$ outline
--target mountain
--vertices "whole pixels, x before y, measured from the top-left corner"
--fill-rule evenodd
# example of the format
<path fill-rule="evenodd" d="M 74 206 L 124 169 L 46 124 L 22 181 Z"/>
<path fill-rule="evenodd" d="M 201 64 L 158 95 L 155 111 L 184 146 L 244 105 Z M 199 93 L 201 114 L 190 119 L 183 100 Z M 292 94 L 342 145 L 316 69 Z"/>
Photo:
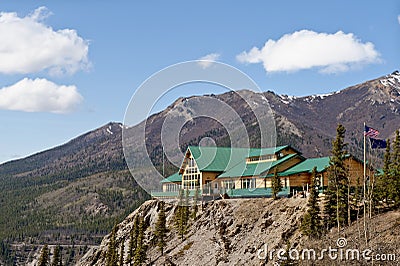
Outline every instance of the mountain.
<path fill-rule="evenodd" d="M 97 245 L 116 222 L 120 221 L 149 197 L 136 183 L 127 169 L 122 150 L 122 137 L 123 125 L 119 123 L 110 123 L 80 136 L 61 146 L 22 159 L 9 162 L 0 165 L 0 233 L 0 255 L 10 256 L 9 249 L 11 244 L 17 261 L 25 261 L 27 253 L 22 250 L 29 250 L 41 243 L 72 245 Z M 221 123 L 212 118 L 200 117 L 190 119 L 196 106 L 202 105 L 207 97 L 226 103 L 240 117 L 247 129 L 251 146 L 256 147 L 260 145 L 258 134 L 260 130 L 251 107 L 241 98 L 244 97 L 255 106 L 262 109 L 267 99 L 275 118 L 277 137 L 277 145 L 290 144 L 302 151 L 306 157 L 326 156 L 330 154 L 331 144 L 338 123 L 344 124 L 347 130 L 346 134 L 350 152 L 361 158 L 363 122 L 381 131 L 381 138 L 391 137 L 400 124 L 400 73 L 396 71 L 391 74 L 329 94 L 297 97 L 276 94 L 270 91 L 261 94 L 246 90 L 218 95 L 196 96 L 178 99 L 164 110 L 150 117 L 144 122 L 126 129 L 125 133 L 129 136 L 129 152 L 136 154 L 143 144 L 139 134 L 144 129 L 146 133 L 146 148 L 155 166 L 160 170 L 162 158 L 161 132 L 163 124 L 167 119 L 174 122 L 182 118 L 190 118 L 182 127 L 179 133 L 179 140 L 181 152 L 189 145 L 196 145 L 205 137 L 211 137 L 219 146 L 227 146 L 231 145 L 227 130 L 223 128 Z M 175 166 L 166 162 L 166 174 L 170 174 L 177 170 Z M 379 152 L 374 162 L 379 165 Z M 218 116 L 225 117 L 224 113 Z M 76 260 L 79 256 L 70 259 Z"/>
<path fill-rule="evenodd" d="M 385 138 L 393 137 L 400 124 L 400 74 L 397 70 L 391 74 L 372 80 L 329 94 L 298 97 L 283 95 L 278 95 L 270 91 L 261 94 L 244 90 L 236 93 L 230 92 L 219 95 L 206 95 L 226 104 L 234 110 L 246 126 L 251 147 L 260 146 L 259 131 L 256 124 L 256 118 L 250 106 L 241 97 L 257 106 L 265 106 L 265 99 L 267 100 L 272 110 L 275 119 L 277 135 L 277 145 L 291 144 L 303 152 L 306 157 L 326 156 L 330 154 L 332 140 L 336 133 L 336 126 L 340 123 L 347 127 L 346 139 L 349 144 L 349 151 L 358 157 L 362 158 L 363 123 L 380 130 L 380 138 Z M 132 130 L 131 135 L 135 136 L 139 128 L 146 131 L 146 149 L 152 152 L 154 164 L 161 161 L 162 154 L 161 139 L 161 129 L 165 120 L 174 121 L 187 120 L 179 134 L 179 142 L 183 152 L 188 144 L 197 145 L 203 137 L 212 137 L 219 146 L 229 146 L 230 142 L 227 130 L 222 127 L 221 123 L 212 118 L 202 117 L 191 118 L 201 103 L 206 102 L 203 96 L 195 96 L 186 98 L 180 98 L 163 111 L 150 117 L 146 125 L 142 123 Z M 374 157 L 379 159 L 373 163 L 380 164 L 379 152 Z M 180 128 L 180 124 L 177 122 L 170 127 Z M 140 144 L 133 141 L 132 150 Z M 220 118 L 226 114 L 215 114 L 214 117 Z"/>
<path fill-rule="evenodd" d="M 299 144 L 301 150 L 308 156 L 326 155 L 331 145 L 324 145 L 327 138 L 330 139 L 335 135 L 335 128 L 338 123 L 343 124 L 347 130 L 347 135 L 351 151 L 357 155 L 361 155 L 363 122 L 381 131 L 380 138 L 384 138 L 393 137 L 396 129 L 399 129 L 400 121 L 400 73 L 396 71 L 391 74 L 350 87 L 334 93 L 322 95 L 315 95 L 303 97 L 292 97 L 284 95 L 277 95 L 271 92 L 264 94 L 269 100 L 277 116 L 283 117 L 295 125 L 303 139 L 303 143 Z"/>
<path fill-rule="evenodd" d="M 113 225 L 139 206 L 149 196 L 136 183 L 128 171 L 124 160 L 121 141 L 122 135 L 122 125 L 118 122 L 109 124 L 80 136 L 61 146 L 30 156 L 26 158 L 5 163 L 0 166 L 0 214 L 0 239 L 2 244 L 0 248 L 0 255 L 15 256 L 14 260 L 24 264 L 27 254 L 38 245 L 42 243 L 65 245 L 65 252 L 73 245 L 77 247 L 99 243 L 101 239 L 110 229 Z M 10 244 L 16 255 L 9 255 Z"/>

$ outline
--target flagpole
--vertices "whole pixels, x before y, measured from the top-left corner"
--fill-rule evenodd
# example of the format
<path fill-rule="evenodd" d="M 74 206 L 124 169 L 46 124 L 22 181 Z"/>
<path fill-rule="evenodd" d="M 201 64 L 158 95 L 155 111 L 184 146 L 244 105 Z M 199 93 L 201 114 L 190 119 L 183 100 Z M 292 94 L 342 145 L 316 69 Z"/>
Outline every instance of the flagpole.
<path fill-rule="evenodd" d="M 363 194 L 364 200 L 365 202 L 366 188 L 366 139 L 365 128 L 366 124 L 364 121 L 363 138 L 364 149 L 363 158 L 363 163 L 364 161 L 363 170 L 363 175 L 364 183 L 363 187 L 364 191 Z"/>
<path fill-rule="evenodd" d="M 165 172 L 164 159 L 165 161 L 164 155 L 165 157 L 164 152 L 164 147 L 162 147 L 162 175 L 164 179 L 165 177 Z"/>
<path fill-rule="evenodd" d="M 364 232 L 366 244 L 367 244 L 367 238 L 366 219 L 366 206 L 365 202 L 366 198 L 366 136 L 365 131 L 366 127 L 366 123 L 364 122 L 363 136 L 364 150 L 363 159 L 364 163 L 363 168 L 363 204 L 364 218 L 363 216 L 364 224 Z"/>

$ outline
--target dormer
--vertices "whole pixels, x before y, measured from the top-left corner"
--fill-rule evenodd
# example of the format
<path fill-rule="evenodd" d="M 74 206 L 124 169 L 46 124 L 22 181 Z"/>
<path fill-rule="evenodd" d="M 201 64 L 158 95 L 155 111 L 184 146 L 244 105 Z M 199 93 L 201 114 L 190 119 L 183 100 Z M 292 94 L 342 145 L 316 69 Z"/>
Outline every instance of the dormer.
<path fill-rule="evenodd" d="M 254 156 L 246 158 L 246 162 L 247 164 L 256 163 L 265 162 L 276 161 L 277 159 L 277 155 L 275 154 L 265 154 L 267 155 Z"/>
<path fill-rule="evenodd" d="M 246 158 L 246 164 L 270 162 L 276 161 L 290 154 L 297 154 L 301 155 L 301 153 L 295 149 L 288 145 L 284 146 L 280 146 L 273 149 L 270 148 L 266 149 L 257 149 L 258 152 Z"/>

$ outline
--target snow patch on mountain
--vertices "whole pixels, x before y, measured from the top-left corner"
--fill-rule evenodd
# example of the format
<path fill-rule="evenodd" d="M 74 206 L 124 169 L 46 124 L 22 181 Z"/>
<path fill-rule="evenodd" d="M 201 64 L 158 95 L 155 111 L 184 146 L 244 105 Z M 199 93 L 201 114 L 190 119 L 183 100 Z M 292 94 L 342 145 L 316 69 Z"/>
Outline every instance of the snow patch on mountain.
<path fill-rule="evenodd" d="M 285 104 L 289 104 L 293 102 L 293 101 L 297 99 L 301 99 L 309 103 L 310 103 L 316 100 L 321 100 L 330 96 L 340 93 L 342 91 L 334 91 L 336 92 L 332 92 L 323 94 L 316 94 L 308 96 L 301 97 L 297 96 L 279 95 L 278 95 L 283 103 Z"/>
<path fill-rule="evenodd" d="M 278 95 L 283 103 L 285 104 L 289 104 L 293 102 L 294 100 L 300 98 L 296 96 L 282 95 Z"/>
<path fill-rule="evenodd" d="M 338 94 L 342 91 L 334 91 L 336 92 L 332 92 L 323 94 L 316 94 L 309 96 L 304 97 L 304 100 L 310 103 L 315 101 L 316 100 L 321 100 L 333 95 Z"/>
<path fill-rule="evenodd" d="M 108 127 L 106 130 L 109 134 L 113 135 L 113 133 L 111 129 L 112 129 L 111 125 L 109 126 Z"/>
<path fill-rule="evenodd" d="M 381 79 L 380 78 L 380 83 L 385 86 L 391 86 L 395 88 L 400 92 L 400 72 L 398 71 L 396 71 L 391 74 L 386 76 L 385 78 Z"/>

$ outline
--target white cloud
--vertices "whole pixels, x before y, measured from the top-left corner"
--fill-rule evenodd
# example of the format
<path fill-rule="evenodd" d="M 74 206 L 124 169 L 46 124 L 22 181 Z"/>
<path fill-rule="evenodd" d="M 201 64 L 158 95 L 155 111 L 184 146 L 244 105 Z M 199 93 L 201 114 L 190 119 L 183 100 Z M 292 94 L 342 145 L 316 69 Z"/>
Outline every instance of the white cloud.
<path fill-rule="evenodd" d="M 398 18 L 398 22 L 400 25 L 400 15 L 398 15 L 397 20 Z"/>
<path fill-rule="evenodd" d="M 88 60 L 88 42 L 80 37 L 74 29 L 61 29 L 56 31 L 42 22 L 46 19 L 50 14 L 45 7 L 40 7 L 30 14 L 24 17 L 19 17 L 16 13 L 10 12 L 11 13 L 0 12 L 0 73 L 9 74 L 19 73 L 23 74 L 39 72 L 44 70 L 48 70 L 50 74 L 58 75 L 66 73 L 71 74 L 81 69 L 86 69 L 90 64 Z"/>
<path fill-rule="evenodd" d="M 203 69 L 210 67 L 212 65 L 213 61 L 217 61 L 220 57 L 220 54 L 216 53 L 213 53 L 206 55 L 200 58 L 199 64 Z"/>
<path fill-rule="evenodd" d="M 33 79 L 24 78 L 13 85 L 0 89 L 0 109 L 9 110 L 15 110 L 29 112 L 40 112 L 63 113 L 67 113 L 72 111 L 82 102 L 83 98 L 77 91 L 76 86 L 72 86 L 58 85 L 46 79 Z"/>
<path fill-rule="evenodd" d="M 302 30 L 293 33 L 284 35 L 278 41 L 269 39 L 261 49 L 254 47 L 248 52 L 244 52 L 236 56 L 237 60 L 243 63 L 262 63 L 267 72 L 290 71 L 295 71 L 303 69 L 308 69 L 316 67 L 320 69 L 320 72 L 327 73 L 336 73 L 345 71 L 364 64 L 380 62 L 379 53 L 375 50 L 374 45 L 370 42 L 363 43 L 351 33 L 346 34 L 340 31 L 334 34 L 322 33 L 306 30 Z"/>

